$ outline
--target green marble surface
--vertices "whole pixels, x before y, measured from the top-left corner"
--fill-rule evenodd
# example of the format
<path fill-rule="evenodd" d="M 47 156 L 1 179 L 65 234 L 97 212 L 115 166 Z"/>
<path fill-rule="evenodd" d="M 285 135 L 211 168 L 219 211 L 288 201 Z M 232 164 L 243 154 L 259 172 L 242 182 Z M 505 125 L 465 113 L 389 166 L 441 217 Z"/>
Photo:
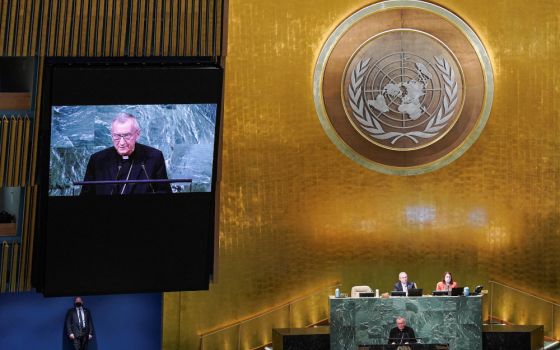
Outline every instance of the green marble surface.
<path fill-rule="evenodd" d="M 407 320 L 407 325 L 413 328 L 417 338 L 421 338 L 421 343 L 442 343 L 449 344 L 451 350 L 482 350 L 482 296 L 462 297 L 450 297 L 446 296 L 436 297 L 427 296 L 425 297 L 364 298 L 330 298 L 331 350 L 346 349 L 356 350 L 358 345 L 386 344 L 390 329 L 396 326 L 396 317 L 401 316 Z"/>

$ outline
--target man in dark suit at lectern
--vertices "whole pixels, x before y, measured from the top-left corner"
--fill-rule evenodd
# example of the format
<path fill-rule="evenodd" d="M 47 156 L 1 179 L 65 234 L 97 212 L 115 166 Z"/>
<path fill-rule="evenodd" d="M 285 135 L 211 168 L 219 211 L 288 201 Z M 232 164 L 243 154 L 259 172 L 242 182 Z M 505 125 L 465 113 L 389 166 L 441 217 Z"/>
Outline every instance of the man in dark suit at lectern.
<path fill-rule="evenodd" d="M 411 327 L 406 326 L 406 320 L 402 317 L 398 317 L 396 321 L 397 327 L 392 328 L 389 335 L 388 344 L 411 344 L 417 342 L 414 331 Z"/>
<path fill-rule="evenodd" d="M 118 113 L 111 124 L 111 135 L 113 146 L 92 154 L 88 162 L 84 181 L 144 180 L 167 179 L 166 167 L 163 155 L 160 150 L 136 142 L 140 135 L 141 130 L 135 116 L 127 113 Z M 83 185 L 80 195 L 112 195 L 158 193 L 171 193 L 170 183 L 133 183 Z"/>
<path fill-rule="evenodd" d="M 91 312 L 83 306 L 83 302 L 81 297 L 76 297 L 74 303 L 74 307 L 68 310 L 66 317 L 66 333 L 73 345 L 75 350 L 87 350 L 89 341 L 93 338 L 94 330 Z"/>

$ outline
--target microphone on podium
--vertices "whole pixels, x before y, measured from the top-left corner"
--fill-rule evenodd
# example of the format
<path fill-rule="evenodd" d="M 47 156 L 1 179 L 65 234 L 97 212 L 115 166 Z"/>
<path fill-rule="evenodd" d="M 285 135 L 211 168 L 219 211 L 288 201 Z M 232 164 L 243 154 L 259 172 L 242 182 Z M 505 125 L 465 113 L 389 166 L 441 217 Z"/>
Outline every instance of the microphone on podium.
<path fill-rule="evenodd" d="M 145 168 L 144 162 L 143 162 L 140 164 L 143 171 L 145 175 L 147 180 L 151 180 L 150 179 L 147 172 Z M 155 191 L 151 183 L 149 181 L 148 185 L 151 189 L 153 194 L 154 192 L 155 194 Z"/>
<path fill-rule="evenodd" d="M 118 180 L 120 173 L 122 169 L 122 162 L 119 162 L 118 166 L 118 170 L 116 176 L 115 175 L 115 180 Z M 110 194 L 110 195 L 114 195 L 113 194 L 116 186 L 117 188 L 118 186 L 118 184 L 114 184 L 112 187 Z"/>

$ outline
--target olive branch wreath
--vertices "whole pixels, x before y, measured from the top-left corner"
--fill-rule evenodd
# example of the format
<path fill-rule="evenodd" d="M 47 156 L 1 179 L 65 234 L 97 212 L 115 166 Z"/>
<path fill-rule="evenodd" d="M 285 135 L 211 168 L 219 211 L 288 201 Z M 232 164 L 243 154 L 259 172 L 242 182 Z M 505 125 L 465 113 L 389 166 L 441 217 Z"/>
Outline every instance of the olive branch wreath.
<path fill-rule="evenodd" d="M 405 137 L 410 139 L 415 143 L 419 142 L 417 138 L 423 138 L 427 139 L 436 136 L 441 129 L 445 127 L 455 111 L 457 103 L 458 86 L 455 79 L 455 72 L 444 58 L 434 57 L 436 60 L 436 66 L 441 73 L 444 81 L 445 93 L 443 103 L 435 116 L 431 117 L 423 131 L 413 131 L 405 133 L 395 132 L 386 132 L 378 120 L 371 115 L 365 105 L 362 96 L 362 86 L 364 82 L 364 76 L 367 71 L 370 58 L 360 60 L 352 72 L 351 79 L 348 89 L 350 106 L 356 119 L 362 127 L 365 130 L 373 137 L 377 139 L 386 140 L 392 139 L 390 144 L 395 144 L 399 139 Z"/>

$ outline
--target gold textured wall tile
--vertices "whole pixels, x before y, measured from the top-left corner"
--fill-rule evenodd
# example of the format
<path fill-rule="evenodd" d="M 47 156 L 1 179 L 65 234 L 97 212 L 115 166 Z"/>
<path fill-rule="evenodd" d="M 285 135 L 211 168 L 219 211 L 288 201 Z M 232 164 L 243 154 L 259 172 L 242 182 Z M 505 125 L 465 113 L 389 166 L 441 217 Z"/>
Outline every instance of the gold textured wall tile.
<path fill-rule="evenodd" d="M 556 305 L 554 307 L 553 331 L 552 336 L 555 339 L 559 339 L 560 337 L 560 306 Z"/>
<path fill-rule="evenodd" d="M 501 285 L 492 284 L 492 316 L 498 320 L 504 320 L 509 323 L 525 325 L 544 325 L 544 335 L 548 337 L 554 337 L 555 314 L 559 310 L 554 310 L 556 306 L 552 303 L 547 301 Z"/>
<path fill-rule="evenodd" d="M 198 348 L 198 334 L 225 326 L 340 281 L 347 293 L 354 284 L 366 284 L 387 292 L 403 269 L 426 291 L 432 290 L 444 271 L 449 269 L 460 283 L 472 287 L 494 279 L 556 301 L 560 283 L 560 222 L 558 185 L 560 169 L 559 143 L 560 75 L 557 59 L 560 55 L 560 10 L 555 1 L 498 0 L 491 3 L 482 0 L 464 1 L 441 0 L 435 2 L 459 15 L 472 27 L 485 44 L 492 61 L 495 77 L 495 95 L 491 116 L 479 139 L 461 158 L 437 172 L 411 177 L 390 176 L 367 170 L 341 154 L 324 133 L 315 112 L 312 93 L 312 77 L 316 59 L 324 41 L 341 20 L 371 1 L 322 0 L 269 2 L 254 0 L 229 0 L 228 56 L 225 83 L 219 249 L 219 280 L 206 292 L 185 292 L 165 299 L 163 347 L 167 350 Z M 168 320 L 176 318 L 179 309 L 180 325 Z M 322 306 L 308 310 L 313 313 Z"/>

